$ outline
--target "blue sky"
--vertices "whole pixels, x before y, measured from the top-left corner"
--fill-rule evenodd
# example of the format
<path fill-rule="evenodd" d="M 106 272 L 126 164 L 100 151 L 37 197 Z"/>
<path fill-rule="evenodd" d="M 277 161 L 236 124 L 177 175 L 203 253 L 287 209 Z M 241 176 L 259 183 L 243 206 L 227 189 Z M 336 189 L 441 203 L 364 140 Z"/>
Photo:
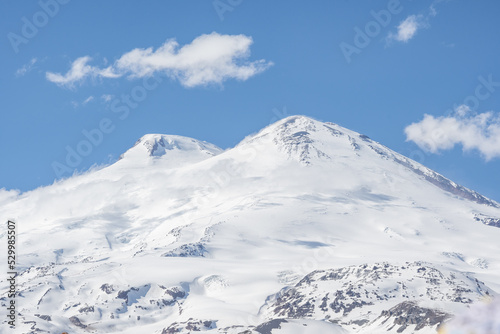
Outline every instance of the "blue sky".
<path fill-rule="evenodd" d="M 223 148 L 232 147 L 246 136 L 284 116 L 300 114 L 335 123 L 367 135 L 392 149 L 418 161 L 460 183 L 500 202 L 500 119 L 499 19 L 500 3 L 493 1 L 348 1 L 266 1 L 260 0 L 172 1 L 97 1 L 55 0 L 25 1 L 5 0 L 0 3 L 2 39 L 0 44 L 2 105 L 0 128 L 0 188 L 27 190 L 50 184 L 57 178 L 70 176 L 74 170 L 84 171 L 92 166 L 113 162 L 146 133 L 178 134 L 211 142 Z M 95 146 L 79 148 L 88 153 L 70 166 L 65 162 L 68 148 L 76 151 L 85 136 L 94 133 Z M 126 95 L 136 97 L 127 103 L 123 100 Z"/>

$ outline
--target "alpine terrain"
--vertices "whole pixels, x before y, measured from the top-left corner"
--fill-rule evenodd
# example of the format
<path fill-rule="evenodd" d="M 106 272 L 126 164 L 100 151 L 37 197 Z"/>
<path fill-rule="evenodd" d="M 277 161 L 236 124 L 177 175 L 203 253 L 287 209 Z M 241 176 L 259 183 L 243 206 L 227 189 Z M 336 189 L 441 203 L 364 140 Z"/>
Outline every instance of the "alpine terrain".
<path fill-rule="evenodd" d="M 0 218 L 15 220 L 17 227 L 17 330 L 21 333 L 192 333 L 196 332 L 245 334 L 312 333 L 437 333 L 437 328 L 475 304 L 494 299 L 500 290 L 500 204 L 464 187 L 362 135 L 332 123 L 325 123 L 303 116 L 292 116 L 277 122 L 246 138 L 234 148 L 223 150 L 211 144 L 182 136 L 146 134 L 114 164 L 87 172 L 26 193 L 0 191 Z M 0 289 L 2 309 L 7 308 L 9 283 L 3 274 Z M 7 233 L 5 228 L 0 235 L 1 245 L 7 245 Z M 2 263 L 7 263 L 5 252 L 0 252 Z M 7 327 L 7 317 L 2 317 L 2 326 Z"/>

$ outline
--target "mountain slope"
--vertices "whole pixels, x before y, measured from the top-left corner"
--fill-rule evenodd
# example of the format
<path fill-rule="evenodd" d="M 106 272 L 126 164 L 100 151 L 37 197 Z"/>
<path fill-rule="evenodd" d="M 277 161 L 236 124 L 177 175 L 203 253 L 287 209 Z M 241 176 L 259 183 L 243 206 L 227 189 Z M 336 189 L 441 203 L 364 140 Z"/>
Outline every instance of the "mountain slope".
<path fill-rule="evenodd" d="M 56 333 L 66 331 L 74 333 L 170 333 L 200 330 L 215 333 L 316 333 L 320 331 L 373 333 L 391 331 L 434 333 L 437 325 L 478 300 L 496 295 L 500 289 L 499 236 L 500 210 L 498 204 L 355 132 L 331 123 L 324 123 L 302 116 L 292 116 L 271 125 L 225 152 L 210 144 L 179 136 L 146 135 L 115 164 L 11 198 L 0 209 L 1 217 L 14 217 L 18 223 L 19 246 L 19 328 L 26 333 L 38 329 Z M 6 303 L 6 282 L 2 281 L 0 302 Z M 417 314 L 419 323 L 411 323 Z"/>

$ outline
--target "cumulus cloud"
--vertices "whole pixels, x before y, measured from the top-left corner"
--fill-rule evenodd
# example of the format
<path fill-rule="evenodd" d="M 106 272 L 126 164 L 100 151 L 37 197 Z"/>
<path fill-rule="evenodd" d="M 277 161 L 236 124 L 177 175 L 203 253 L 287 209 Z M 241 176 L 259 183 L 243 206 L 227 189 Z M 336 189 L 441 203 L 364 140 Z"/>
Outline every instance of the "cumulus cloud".
<path fill-rule="evenodd" d="M 38 59 L 36 58 L 32 58 L 28 63 L 24 65 L 15 72 L 16 76 L 23 76 L 32 70 L 34 65 L 37 63 Z"/>
<path fill-rule="evenodd" d="M 222 35 L 215 33 L 199 36 L 190 43 L 181 47 L 174 39 L 167 40 L 164 44 L 155 50 L 151 47 L 146 49 L 136 48 L 124 54 L 111 65 L 105 68 L 89 65 L 91 58 L 87 56 L 78 58 L 73 62 L 69 71 L 65 74 L 46 72 L 46 79 L 61 86 L 70 87 L 90 77 L 95 78 L 117 78 L 125 76 L 131 79 L 146 77 L 161 72 L 172 78 L 178 80 L 184 87 L 191 87 L 216 83 L 220 84 L 228 79 L 246 80 L 270 67 L 273 63 L 263 60 L 259 60 L 251 62 L 246 60 L 250 55 L 250 47 L 253 42 L 252 38 L 244 35 Z"/>
<path fill-rule="evenodd" d="M 436 117 L 426 114 L 421 121 L 410 125 L 405 128 L 405 132 L 407 137 L 407 141 L 413 141 L 422 149 L 434 153 L 454 148 L 457 145 L 462 145 L 464 151 L 468 151 L 477 150 L 484 158 L 487 161 L 500 156 L 500 115 L 491 111 L 478 114 L 471 113 L 468 106 L 463 105 L 456 108 L 455 114 L 447 116 Z"/>

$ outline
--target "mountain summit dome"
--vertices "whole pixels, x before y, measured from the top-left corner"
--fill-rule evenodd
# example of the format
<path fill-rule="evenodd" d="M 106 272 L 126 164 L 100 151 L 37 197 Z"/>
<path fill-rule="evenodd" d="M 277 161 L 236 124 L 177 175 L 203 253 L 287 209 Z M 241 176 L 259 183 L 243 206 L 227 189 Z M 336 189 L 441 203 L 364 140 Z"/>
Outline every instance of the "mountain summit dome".
<path fill-rule="evenodd" d="M 151 158 L 161 160 L 163 164 L 178 167 L 187 164 L 201 161 L 221 153 L 223 150 L 216 146 L 207 142 L 197 140 L 192 138 L 174 135 L 152 134 L 147 134 L 140 138 L 131 149 L 127 150 L 121 157 L 124 160 L 137 163 L 145 163 L 149 162 Z"/>

